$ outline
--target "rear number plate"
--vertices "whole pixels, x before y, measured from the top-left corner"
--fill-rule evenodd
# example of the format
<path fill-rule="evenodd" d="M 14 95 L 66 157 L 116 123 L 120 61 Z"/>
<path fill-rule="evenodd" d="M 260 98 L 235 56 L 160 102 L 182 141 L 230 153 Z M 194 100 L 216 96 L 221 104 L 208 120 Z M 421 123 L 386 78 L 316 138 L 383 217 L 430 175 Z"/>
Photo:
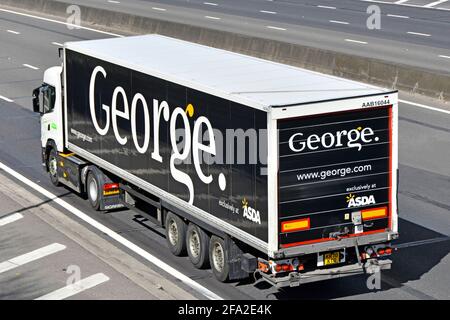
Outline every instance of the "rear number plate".
<path fill-rule="evenodd" d="M 324 255 L 324 264 L 325 266 L 328 265 L 338 264 L 340 261 L 340 253 L 338 252 L 334 252 L 332 253 L 328 253 Z"/>
<path fill-rule="evenodd" d="M 326 253 L 320 254 L 319 252 L 317 262 L 317 266 L 326 266 L 333 265 L 345 262 L 345 249 L 343 250 Z"/>

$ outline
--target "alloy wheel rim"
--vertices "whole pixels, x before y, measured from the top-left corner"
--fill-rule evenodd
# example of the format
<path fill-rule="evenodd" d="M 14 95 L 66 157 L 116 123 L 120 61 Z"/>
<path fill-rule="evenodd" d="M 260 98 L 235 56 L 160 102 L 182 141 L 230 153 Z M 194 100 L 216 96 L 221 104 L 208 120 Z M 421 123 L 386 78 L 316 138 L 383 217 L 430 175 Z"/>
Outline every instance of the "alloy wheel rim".
<path fill-rule="evenodd" d="M 224 267 L 224 252 L 222 247 L 219 242 L 215 242 L 213 246 L 213 261 L 215 269 L 220 273 L 223 271 Z"/>
<path fill-rule="evenodd" d="M 89 190 L 90 198 L 95 202 L 97 201 L 98 195 L 98 188 L 97 183 L 95 179 L 92 179 L 89 185 Z"/>
<path fill-rule="evenodd" d="M 200 249 L 201 251 L 200 244 L 200 240 L 198 232 L 195 230 L 193 230 L 190 235 L 189 239 L 189 243 L 190 251 L 193 257 L 197 258 L 200 254 Z"/>
<path fill-rule="evenodd" d="M 169 239 L 170 243 L 174 246 L 176 246 L 178 242 L 178 228 L 175 221 L 173 220 L 172 219 L 169 223 L 168 230 L 169 228 Z"/>

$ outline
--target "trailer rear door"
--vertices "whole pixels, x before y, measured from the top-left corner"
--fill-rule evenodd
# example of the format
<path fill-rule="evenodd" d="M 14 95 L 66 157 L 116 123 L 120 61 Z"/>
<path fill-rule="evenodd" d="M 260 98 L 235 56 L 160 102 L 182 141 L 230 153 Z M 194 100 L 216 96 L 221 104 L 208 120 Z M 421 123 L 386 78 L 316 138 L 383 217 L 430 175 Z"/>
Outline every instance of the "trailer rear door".
<path fill-rule="evenodd" d="M 279 246 L 284 248 L 334 240 L 338 237 L 351 237 L 386 231 L 391 228 L 392 176 L 392 105 L 374 108 L 357 110 L 278 120 L 279 138 L 279 167 L 278 184 Z M 356 227 L 353 221 L 360 215 L 363 223 Z"/>

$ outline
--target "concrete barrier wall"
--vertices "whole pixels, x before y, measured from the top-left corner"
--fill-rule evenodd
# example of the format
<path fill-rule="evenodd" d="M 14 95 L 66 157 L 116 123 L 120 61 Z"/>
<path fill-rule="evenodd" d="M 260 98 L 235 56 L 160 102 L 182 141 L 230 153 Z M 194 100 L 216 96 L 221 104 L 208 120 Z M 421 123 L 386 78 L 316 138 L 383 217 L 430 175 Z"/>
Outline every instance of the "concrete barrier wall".
<path fill-rule="evenodd" d="M 155 19 L 95 8 L 80 6 L 83 25 L 94 25 L 112 31 L 133 34 L 141 34 L 156 33 L 223 49 L 266 59 L 350 79 L 394 89 L 420 94 L 446 101 L 450 101 L 450 75 L 406 65 L 395 64 L 390 62 L 293 44 L 228 32 L 215 30 L 178 23 Z M 64 18 L 69 15 L 65 12 L 69 4 L 52 0 L 0 0 L 0 5 L 3 6 L 46 14 Z"/>

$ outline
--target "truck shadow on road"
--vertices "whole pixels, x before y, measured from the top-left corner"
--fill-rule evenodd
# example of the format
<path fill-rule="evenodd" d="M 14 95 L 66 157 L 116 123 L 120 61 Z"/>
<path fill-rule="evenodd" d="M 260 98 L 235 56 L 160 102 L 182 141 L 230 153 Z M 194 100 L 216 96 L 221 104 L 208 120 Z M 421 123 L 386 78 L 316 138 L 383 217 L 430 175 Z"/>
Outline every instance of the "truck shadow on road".
<path fill-rule="evenodd" d="M 15 210 L 11 212 L 9 212 L 5 214 L 0 215 L 0 219 L 8 217 L 18 213 L 23 213 L 28 211 L 29 210 L 38 208 L 45 204 L 47 204 L 51 203 L 57 198 L 62 198 L 68 195 L 71 195 L 73 192 L 69 190 L 68 192 L 57 196 L 56 198 L 52 198 L 50 199 L 44 200 L 34 205 L 21 208 L 22 209 Z"/>
<path fill-rule="evenodd" d="M 362 299 L 369 299 L 372 297 L 367 293 L 374 293 L 373 298 L 378 299 L 383 298 L 375 293 L 382 291 L 388 291 L 394 288 L 398 288 L 406 293 L 408 298 L 413 299 L 432 299 L 434 298 L 418 290 L 409 287 L 407 283 L 411 281 L 415 281 L 419 280 L 434 267 L 439 264 L 442 259 L 450 253 L 450 237 L 446 236 L 403 219 L 399 219 L 401 234 L 400 241 L 393 243 L 397 248 L 392 257 L 393 262 L 392 269 L 382 272 L 381 277 L 381 289 L 369 289 L 367 284 L 368 275 L 361 275 L 338 279 L 305 284 L 295 288 L 286 288 L 275 291 L 266 283 L 261 281 L 254 284 L 256 288 L 267 292 L 267 298 L 272 299 L 324 299 L 357 298 L 358 295 L 363 295 Z"/>

